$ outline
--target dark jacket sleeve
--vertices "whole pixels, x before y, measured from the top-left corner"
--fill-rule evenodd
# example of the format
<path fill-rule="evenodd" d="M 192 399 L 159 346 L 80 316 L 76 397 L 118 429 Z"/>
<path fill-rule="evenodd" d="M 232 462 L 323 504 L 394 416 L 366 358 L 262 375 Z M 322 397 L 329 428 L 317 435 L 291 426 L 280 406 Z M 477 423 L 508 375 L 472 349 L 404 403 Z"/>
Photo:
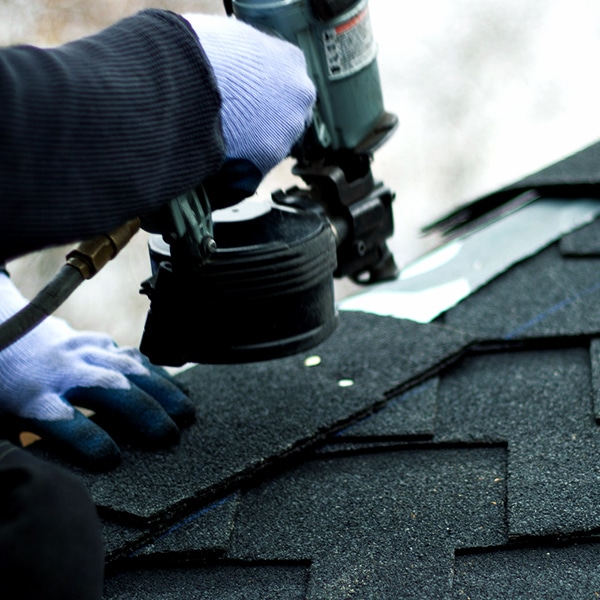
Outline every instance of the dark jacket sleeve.
<path fill-rule="evenodd" d="M 50 50 L 24 46 L 0 49 L 0 261 L 42 247 L 76 241 L 111 229 L 130 218 L 148 212 L 195 185 L 220 168 L 224 154 L 220 123 L 220 98 L 210 66 L 192 30 L 180 16 L 164 11 L 148 10 L 121 21 L 95 35 Z"/>

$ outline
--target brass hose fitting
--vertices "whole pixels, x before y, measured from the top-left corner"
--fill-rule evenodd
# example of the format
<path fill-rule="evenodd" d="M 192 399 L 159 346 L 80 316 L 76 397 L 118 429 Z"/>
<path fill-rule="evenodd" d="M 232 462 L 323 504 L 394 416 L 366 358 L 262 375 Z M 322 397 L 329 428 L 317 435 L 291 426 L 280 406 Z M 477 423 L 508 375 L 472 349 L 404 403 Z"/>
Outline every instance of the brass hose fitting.
<path fill-rule="evenodd" d="M 131 239 L 136 234 L 140 227 L 140 221 L 138 217 L 127 222 L 110 232 L 99 235 L 89 240 L 81 242 L 78 247 L 68 253 L 66 257 L 66 263 L 78 270 L 84 279 L 90 279 L 121 251 L 121 250 Z"/>

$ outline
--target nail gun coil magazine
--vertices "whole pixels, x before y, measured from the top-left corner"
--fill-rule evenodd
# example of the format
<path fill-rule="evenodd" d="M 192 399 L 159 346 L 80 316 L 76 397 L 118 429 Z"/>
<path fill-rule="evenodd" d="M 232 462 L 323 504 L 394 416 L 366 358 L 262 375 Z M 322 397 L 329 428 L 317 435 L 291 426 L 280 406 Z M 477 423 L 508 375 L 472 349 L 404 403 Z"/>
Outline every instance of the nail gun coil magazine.
<path fill-rule="evenodd" d="M 325 340 L 336 329 L 338 318 L 334 300 L 333 273 L 336 267 L 336 243 L 330 226 L 316 215 L 274 206 L 267 213 L 250 220 L 215 222 L 214 232 L 217 248 L 210 260 L 191 272 L 187 269 L 178 269 L 169 255 L 169 247 L 160 236 L 151 236 L 149 244 L 153 275 L 142 286 L 142 292 L 150 298 L 151 303 L 140 348 L 155 364 L 178 366 L 187 363 L 229 364 L 272 359 L 300 352 Z"/>

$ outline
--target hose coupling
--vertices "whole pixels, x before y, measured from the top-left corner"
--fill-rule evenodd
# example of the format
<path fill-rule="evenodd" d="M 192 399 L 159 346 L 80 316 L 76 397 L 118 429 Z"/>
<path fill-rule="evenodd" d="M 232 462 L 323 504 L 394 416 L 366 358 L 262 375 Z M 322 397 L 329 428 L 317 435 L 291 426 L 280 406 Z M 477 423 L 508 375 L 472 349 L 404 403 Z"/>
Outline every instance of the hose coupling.
<path fill-rule="evenodd" d="M 136 234 L 140 227 L 140 221 L 138 217 L 127 222 L 108 233 L 101 234 L 91 239 L 81 242 L 78 247 L 69 252 L 66 257 L 66 262 L 80 272 L 81 276 L 85 279 L 90 279 L 121 251 L 121 250 L 131 239 Z"/>

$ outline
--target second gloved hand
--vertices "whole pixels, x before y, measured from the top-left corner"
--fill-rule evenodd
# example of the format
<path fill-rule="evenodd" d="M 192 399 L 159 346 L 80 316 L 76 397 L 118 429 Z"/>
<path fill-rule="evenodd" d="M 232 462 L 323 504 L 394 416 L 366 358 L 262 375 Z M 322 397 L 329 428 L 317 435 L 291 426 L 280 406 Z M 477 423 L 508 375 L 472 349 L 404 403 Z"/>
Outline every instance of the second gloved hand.
<path fill-rule="evenodd" d="M 118 348 L 108 335 L 92 332 L 77 332 L 61 319 L 49 317 L 27 335 L 0 352 L 0 436 L 20 431 L 31 431 L 58 447 L 73 461 L 84 466 L 102 469 L 114 467 L 120 459 L 120 450 L 107 431 L 84 416 L 74 406 L 92 409 L 106 426 L 122 432 L 134 443 L 150 446 L 168 445 L 176 441 L 179 435 L 178 425 L 192 421 L 195 407 L 164 370 L 152 366 L 137 350 Z M 7 275 L 0 273 L 0 323 L 23 307 L 26 302 Z"/>
<path fill-rule="evenodd" d="M 222 99 L 221 114 L 227 161 L 225 166 L 234 165 L 234 171 L 240 171 L 240 162 L 248 161 L 257 168 L 257 177 L 263 177 L 275 166 L 289 155 L 292 147 L 301 136 L 312 118 L 312 108 L 316 99 L 316 90 L 307 73 L 304 55 L 300 49 L 285 41 L 259 31 L 253 27 L 234 18 L 201 14 L 185 14 L 185 18 L 196 33 L 213 70 Z"/>

